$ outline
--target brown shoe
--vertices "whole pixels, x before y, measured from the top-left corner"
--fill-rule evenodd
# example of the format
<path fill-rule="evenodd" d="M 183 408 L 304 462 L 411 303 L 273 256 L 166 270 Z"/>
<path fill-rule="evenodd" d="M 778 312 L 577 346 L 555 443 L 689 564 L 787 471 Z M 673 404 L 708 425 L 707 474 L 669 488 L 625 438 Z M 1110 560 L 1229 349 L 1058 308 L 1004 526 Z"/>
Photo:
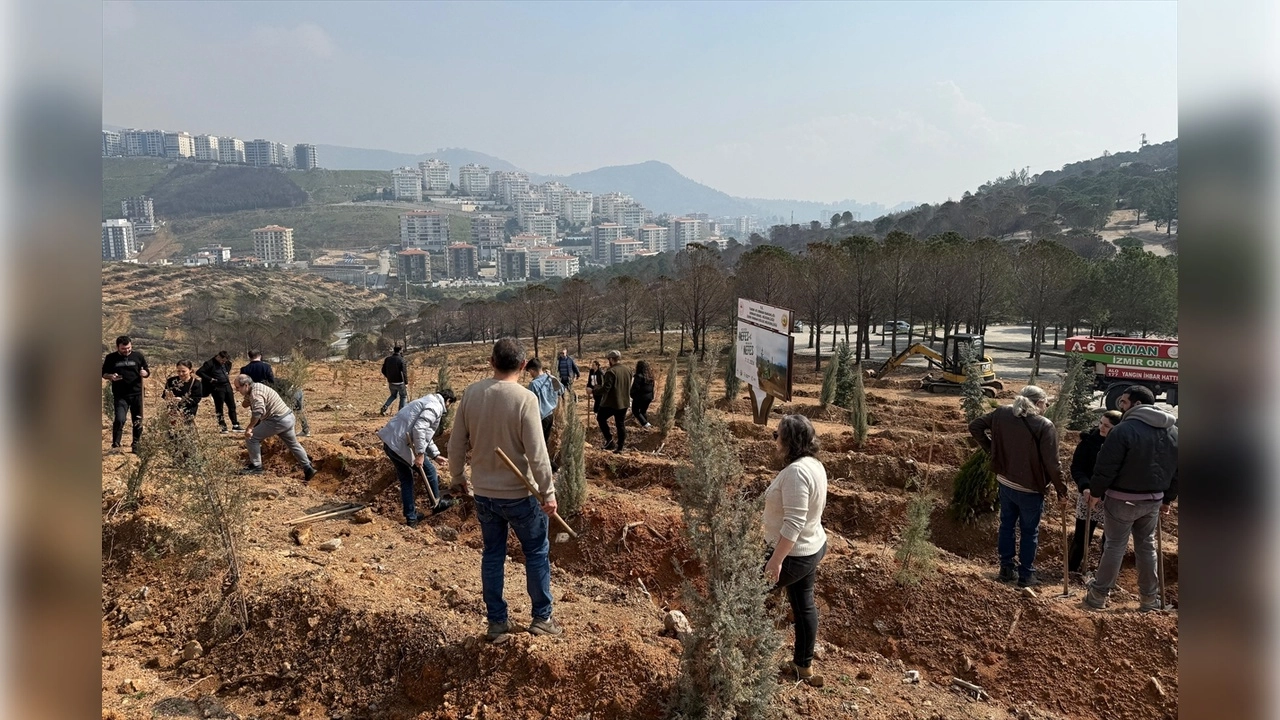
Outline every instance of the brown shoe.
<path fill-rule="evenodd" d="M 822 675 L 814 673 L 812 667 L 802 667 L 792 664 L 792 667 L 798 680 L 814 687 L 823 687 L 824 680 Z"/>

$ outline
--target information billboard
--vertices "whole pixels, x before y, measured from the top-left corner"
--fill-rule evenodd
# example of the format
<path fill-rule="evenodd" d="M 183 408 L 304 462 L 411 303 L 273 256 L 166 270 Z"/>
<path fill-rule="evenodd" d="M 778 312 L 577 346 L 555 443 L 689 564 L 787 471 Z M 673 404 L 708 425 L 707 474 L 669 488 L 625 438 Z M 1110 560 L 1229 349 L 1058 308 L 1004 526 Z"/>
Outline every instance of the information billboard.
<path fill-rule="evenodd" d="M 786 400 L 791 399 L 794 339 L 790 333 L 793 323 L 793 313 L 789 310 L 774 307 L 739 298 L 735 344 L 736 348 L 736 375 L 740 380 L 777 399 Z"/>

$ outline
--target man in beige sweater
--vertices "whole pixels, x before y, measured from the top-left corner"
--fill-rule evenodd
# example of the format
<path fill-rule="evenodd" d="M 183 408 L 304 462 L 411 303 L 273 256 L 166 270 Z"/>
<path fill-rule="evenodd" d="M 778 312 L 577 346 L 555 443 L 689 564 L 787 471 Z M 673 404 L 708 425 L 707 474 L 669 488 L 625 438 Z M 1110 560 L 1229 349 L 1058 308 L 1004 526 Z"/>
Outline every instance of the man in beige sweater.
<path fill-rule="evenodd" d="M 524 348 L 513 338 L 502 338 L 495 343 L 490 361 L 494 377 L 469 385 L 458 403 L 448 456 L 455 496 L 472 490 L 484 545 L 481 568 L 483 598 L 487 607 L 488 641 L 501 642 L 512 632 L 503 590 L 509 528 L 515 531 L 525 557 L 527 588 L 531 599 L 533 620 L 528 632 L 537 635 L 560 635 L 563 631 L 551 618 L 552 604 L 549 557 L 549 516 L 557 510 L 554 481 L 542 429 L 538 398 L 518 382 L 526 360 Z M 525 485 L 494 452 L 500 447 L 519 469 L 532 477 L 545 501 L 540 505 Z M 470 482 L 464 475 L 469 452 L 471 469 Z"/>

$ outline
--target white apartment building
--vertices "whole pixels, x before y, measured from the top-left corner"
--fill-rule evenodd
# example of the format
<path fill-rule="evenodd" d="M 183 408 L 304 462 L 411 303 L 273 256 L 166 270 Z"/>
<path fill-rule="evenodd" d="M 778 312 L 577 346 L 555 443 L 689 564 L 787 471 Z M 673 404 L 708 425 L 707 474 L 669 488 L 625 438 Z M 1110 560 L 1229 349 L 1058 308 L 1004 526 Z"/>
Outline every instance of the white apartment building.
<path fill-rule="evenodd" d="M 587 226 L 591 221 L 593 206 L 593 198 L 592 193 L 574 192 L 564 194 L 561 199 L 560 215 L 570 226 Z"/>
<path fill-rule="evenodd" d="M 671 219 L 669 226 L 669 250 L 676 252 L 683 251 L 688 244 L 701 241 L 703 221 L 689 216 Z"/>
<path fill-rule="evenodd" d="M 609 252 L 608 265 L 614 265 L 630 261 L 635 258 L 636 253 L 646 249 L 640 242 L 630 237 L 624 237 L 623 239 L 611 242 L 609 245 Z"/>
<path fill-rule="evenodd" d="M 552 246 L 539 245 L 527 249 L 529 261 L 529 271 L 531 277 L 544 278 L 543 271 L 545 258 L 559 254 L 559 249 Z"/>
<path fill-rule="evenodd" d="M 510 241 L 507 245 L 510 245 L 531 248 L 546 245 L 544 236 L 531 233 L 520 233 L 511 236 Z"/>
<path fill-rule="evenodd" d="M 488 167 L 472 163 L 461 166 L 459 170 L 459 189 L 462 194 L 476 197 L 490 195 L 490 176 Z"/>
<path fill-rule="evenodd" d="M 219 137 L 210 135 L 198 135 L 193 137 L 194 151 L 194 156 L 196 160 L 210 162 L 219 162 L 220 158 Z"/>
<path fill-rule="evenodd" d="M 612 220 L 633 232 L 641 226 L 648 222 L 652 216 L 643 206 L 635 203 L 616 205 Z"/>
<path fill-rule="evenodd" d="M 447 162 L 437 159 L 429 159 L 418 164 L 422 179 L 424 193 L 446 193 L 450 186 L 450 166 Z"/>
<path fill-rule="evenodd" d="M 541 274 L 543 278 L 567 278 L 578 274 L 580 267 L 579 258 L 573 255 L 555 254 L 542 257 Z"/>
<path fill-rule="evenodd" d="M 558 214 L 562 211 L 564 197 L 574 191 L 571 188 L 559 182 L 553 181 L 536 187 L 539 194 L 544 200 L 546 210 Z"/>
<path fill-rule="evenodd" d="M 282 143 L 274 143 L 275 147 L 275 155 L 277 160 L 277 164 L 281 167 L 290 168 L 294 166 L 292 149 L 288 144 Z"/>
<path fill-rule="evenodd" d="M 402 250 L 419 249 L 437 253 L 443 252 L 450 245 L 449 228 L 449 215 L 434 211 L 411 211 L 400 214 L 400 228 L 401 246 Z"/>
<path fill-rule="evenodd" d="M 102 133 L 102 157 L 109 157 L 119 156 L 123 154 L 123 148 L 121 140 L 121 135 L 119 132 L 103 130 Z"/>
<path fill-rule="evenodd" d="M 501 248 L 498 255 L 497 269 L 499 278 L 507 282 L 524 281 L 529 278 L 529 257 L 527 248 L 515 245 L 509 245 Z"/>
<path fill-rule="evenodd" d="M 310 170 L 318 168 L 318 161 L 316 147 L 312 144 L 303 143 L 295 145 L 293 150 L 294 160 L 294 166 L 301 170 Z"/>
<path fill-rule="evenodd" d="M 634 200 L 628 195 L 618 192 L 612 192 L 595 196 L 593 211 L 603 218 L 616 222 L 616 218 L 618 207 L 622 205 L 633 204 Z"/>
<path fill-rule="evenodd" d="M 712 235 L 703 238 L 700 242 L 707 247 L 714 247 L 722 251 L 726 250 L 728 245 L 728 238 L 720 235 Z"/>
<path fill-rule="evenodd" d="M 294 262 L 293 229 L 275 225 L 271 225 L 251 231 L 255 256 L 264 264 L 270 266 L 276 266 Z"/>
<path fill-rule="evenodd" d="M 498 250 L 505 244 L 505 223 L 502 218 L 486 214 L 480 214 L 471 217 L 471 243 L 477 246 L 482 262 L 491 262 L 496 260 Z"/>
<path fill-rule="evenodd" d="M 522 172 L 500 171 L 491 174 L 491 187 L 496 199 L 500 200 L 507 205 L 513 205 L 516 198 L 528 196 L 529 190 L 529 181 L 527 175 Z"/>
<path fill-rule="evenodd" d="M 555 244 L 557 236 L 557 215 L 550 212 L 536 212 L 527 216 L 525 222 L 522 226 L 525 231 L 542 237 L 547 244 Z"/>
<path fill-rule="evenodd" d="M 208 245 L 199 248 L 198 253 L 207 253 L 213 258 L 216 263 L 226 263 L 230 261 L 231 253 L 231 249 L 229 246 L 213 245 Z"/>
<path fill-rule="evenodd" d="M 132 224 L 135 235 L 153 234 L 156 230 L 156 221 L 153 201 L 150 197 L 138 196 L 125 199 L 121 203 L 121 214 Z"/>
<path fill-rule="evenodd" d="M 593 259 L 598 263 L 606 265 L 609 261 L 609 244 L 622 239 L 626 231 L 621 225 L 614 223 L 602 223 L 592 228 L 592 237 Z"/>
<path fill-rule="evenodd" d="M 478 277 L 478 252 L 475 246 L 464 243 L 457 243 L 448 246 L 447 257 L 447 274 L 450 279 L 466 279 Z"/>
<path fill-rule="evenodd" d="M 102 222 L 101 226 L 102 252 L 102 261 L 112 261 L 137 262 L 138 245 L 132 224 L 127 219 L 110 219 Z"/>
<path fill-rule="evenodd" d="M 261 138 L 245 142 L 245 162 L 249 165 L 259 167 L 279 166 L 280 162 L 278 155 L 279 149 L 276 143 Z"/>
<path fill-rule="evenodd" d="M 194 141 L 191 135 L 185 132 L 163 133 L 164 157 L 174 159 L 188 159 L 194 157 Z"/>
<path fill-rule="evenodd" d="M 233 137 L 218 137 L 219 157 L 219 162 L 225 164 L 245 164 L 246 160 L 246 156 L 245 143 L 240 139 Z"/>
<path fill-rule="evenodd" d="M 669 241 L 669 232 L 667 228 L 654 224 L 644 224 L 636 230 L 636 240 L 642 243 L 649 251 L 657 253 L 668 251 Z"/>
<path fill-rule="evenodd" d="M 164 157 L 165 143 L 165 133 L 158 130 L 142 130 L 131 129 L 121 132 L 121 142 L 123 154 L 127 156 L 137 156 Z"/>
<path fill-rule="evenodd" d="M 422 202 L 422 176 L 419 169 L 408 166 L 392 170 L 393 191 L 395 200 L 405 200 L 415 202 Z"/>
<path fill-rule="evenodd" d="M 528 193 L 524 195 L 515 197 L 511 203 L 516 215 L 517 221 L 523 229 L 526 225 L 527 219 L 531 214 L 543 212 L 545 209 L 544 201 L 532 193 Z"/>

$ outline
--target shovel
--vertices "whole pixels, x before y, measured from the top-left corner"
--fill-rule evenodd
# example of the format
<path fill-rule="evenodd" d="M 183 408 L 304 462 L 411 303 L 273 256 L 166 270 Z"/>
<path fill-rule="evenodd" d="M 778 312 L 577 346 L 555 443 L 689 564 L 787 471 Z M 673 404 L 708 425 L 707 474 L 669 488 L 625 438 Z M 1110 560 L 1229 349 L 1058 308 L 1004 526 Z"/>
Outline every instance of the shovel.
<path fill-rule="evenodd" d="M 1166 609 L 1165 600 L 1165 585 L 1163 565 L 1162 536 L 1161 512 L 1157 511 L 1157 530 L 1156 534 L 1157 558 L 1157 570 L 1159 585 L 1159 592 L 1160 610 Z"/>
<path fill-rule="evenodd" d="M 544 502 L 543 496 L 538 490 L 534 483 L 522 472 L 519 469 L 500 447 L 494 447 L 495 453 L 508 467 L 515 474 L 520 477 L 532 495 L 538 500 L 540 504 Z M 553 512 L 551 516 L 571 538 L 577 539 L 578 535 L 559 515 L 558 512 Z"/>
<path fill-rule="evenodd" d="M 426 491 L 428 497 L 431 502 L 431 507 L 434 508 L 438 505 L 438 500 L 433 491 L 428 477 L 425 472 L 424 468 L 420 466 L 414 465 L 416 471 L 423 481 Z"/>

